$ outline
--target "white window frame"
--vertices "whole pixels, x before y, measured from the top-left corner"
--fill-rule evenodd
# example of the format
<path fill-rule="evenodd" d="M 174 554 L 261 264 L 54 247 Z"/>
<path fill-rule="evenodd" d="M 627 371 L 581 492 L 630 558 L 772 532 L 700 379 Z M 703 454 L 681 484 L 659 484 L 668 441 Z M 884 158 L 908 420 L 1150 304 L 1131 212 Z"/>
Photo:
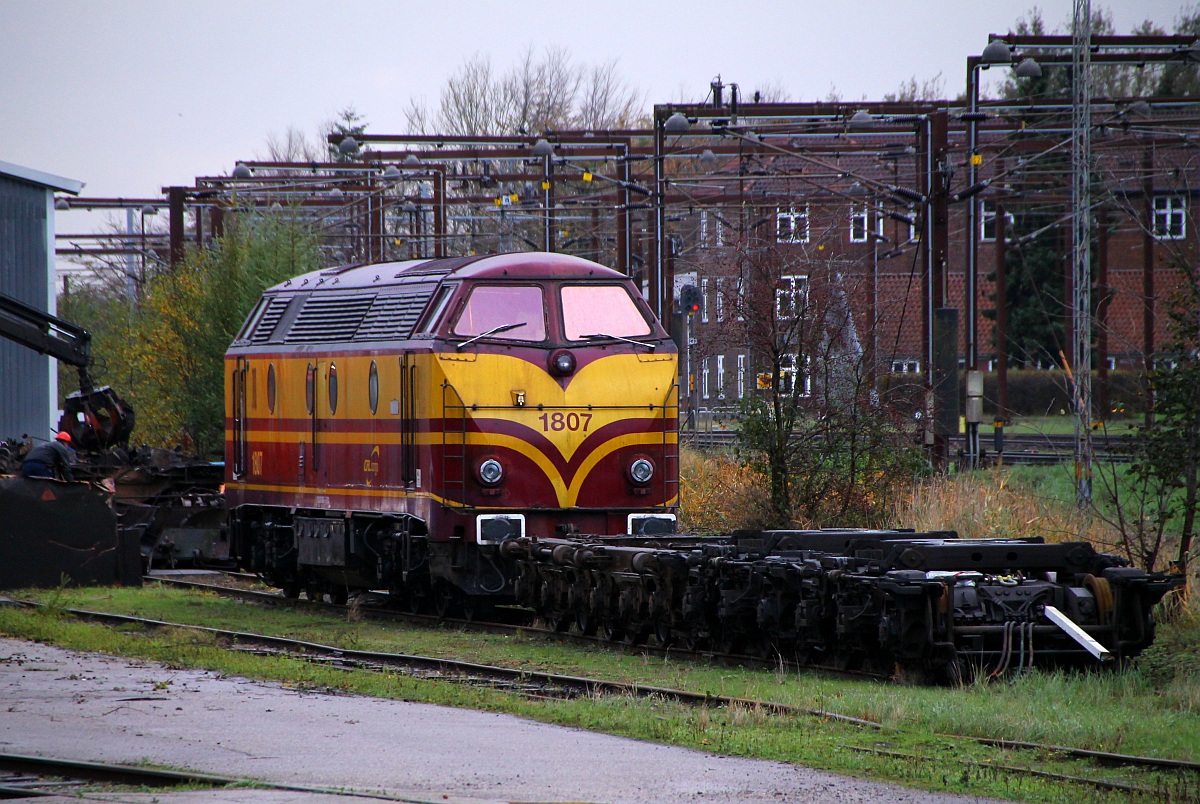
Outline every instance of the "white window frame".
<path fill-rule="evenodd" d="M 780 277 L 775 296 L 777 320 L 789 320 L 794 317 L 797 310 L 803 313 L 807 306 L 808 290 L 808 275 L 790 275 Z"/>
<path fill-rule="evenodd" d="M 737 279 L 736 294 L 736 320 L 740 322 L 744 321 L 745 297 L 745 283 L 743 277 L 739 275 Z"/>
<path fill-rule="evenodd" d="M 979 242 L 996 242 L 996 214 L 997 206 L 995 202 L 987 199 L 980 201 L 979 236 Z M 1012 212 L 1005 210 L 1005 221 L 1007 226 L 1015 226 L 1015 218 Z"/>
<path fill-rule="evenodd" d="M 708 301 L 709 297 L 709 278 L 702 278 L 700 283 L 701 301 L 701 323 L 709 323 L 709 305 Z"/>
<path fill-rule="evenodd" d="M 746 385 L 746 354 L 737 354 L 737 393 L 738 399 L 743 399 L 745 395 Z"/>
<path fill-rule="evenodd" d="M 710 380 L 709 359 L 705 357 L 701 364 L 701 390 L 703 399 L 709 399 L 710 395 L 709 378 Z"/>
<path fill-rule="evenodd" d="M 702 209 L 699 213 L 699 233 L 698 240 L 701 247 L 707 246 L 708 242 L 708 210 Z"/>
<path fill-rule="evenodd" d="M 722 354 L 716 356 L 716 384 L 717 398 L 723 400 L 725 397 L 724 391 L 725 381 L 725 356 Z"/>
<path fill-rule="evenodd" d="M 1187 201 L 1185 196 L 1175 194 L 1153 196 L 1153 237 L 1158 240 L 1181 240 L 1186 238 L 1186 223 Z"/>
<path fill-rule="evenodd" d="M 725 280 L 721 276 L 715 279 L 715 316 L 717 322 L 724 322 L 724 288 Z"/>
<path fill-rule="evenodd" d="M 807 203 L 802 205 L 790 207 L 786 209 L 780 208 L 776 212 L 777 243 L 808 243 L 810 235 L 809 226 L 809 207 Z"/>
<path fill-rule="evenodd" d="M 809 356 L 805 355 L 801 361 L 797 354 L 780 354 L 779 379 L 780 387 L 777 392 L 791 396 L 795 391 L 795 380 L 798 369 L 798 365 L 802 364 L 804 368 L 803 375 L 804 388 L 796 396 L 800 398 L 807 398 L 811 396 L 812 390 L 812 382 L 811 373 L 808 369 L 810 362 Z"/>
<path fill-rule="evenodd" d="M 866 203 L 855 203 L 850 206 L 849 227 L 849 243 L 866 243 L 869 239 L 869 225 L 870 209 Z"/>

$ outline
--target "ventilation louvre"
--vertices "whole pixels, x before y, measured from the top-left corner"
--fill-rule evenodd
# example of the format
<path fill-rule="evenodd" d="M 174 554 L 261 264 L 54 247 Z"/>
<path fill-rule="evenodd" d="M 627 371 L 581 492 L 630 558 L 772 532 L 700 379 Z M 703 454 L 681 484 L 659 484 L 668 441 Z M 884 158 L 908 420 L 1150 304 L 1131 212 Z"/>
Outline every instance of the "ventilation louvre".
<path fill-rule="evenodd" d="M 364 317 L 374 301 L 375 296 L 342 296 L 338 294 L 310 296 L 288 332 L 286 343 L 312 343 L 345 341 L 352 340 Z"/>
<path fill-rule="evenodd" d="M 409 337 L 421 313 L 424 309 L 433 293 L 435 285 L 423 285 L 404 289 L 404 294 L 379 295 L 365 316 L 356 334 L 355 340 L 380 340 L 403 339 Z"/>
<path fill-rule="evenodd" d="M 252 333 L 249 338 L 251 343 L 260 344 L 269 341 L 276 327 L 283 316 L 291 300 L 289 296 L 275 296 L 269 300 Z"/>

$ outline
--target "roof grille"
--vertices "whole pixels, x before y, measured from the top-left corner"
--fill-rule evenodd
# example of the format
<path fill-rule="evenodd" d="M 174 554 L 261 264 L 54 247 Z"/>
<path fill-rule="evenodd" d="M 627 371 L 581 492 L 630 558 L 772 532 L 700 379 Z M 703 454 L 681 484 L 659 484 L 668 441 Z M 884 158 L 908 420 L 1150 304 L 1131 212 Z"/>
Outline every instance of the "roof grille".
<path fill-rule="evenodd" d="M 418 318 L 428 302 L 434 290 L 435 285 L 423 285 L 405 288 L 404 294 L 384 295 L 378 296 L 361 323 L 356 335 L 356 340 L 377 340 L 400 339 L 409 337 Z"/>
<path fill-rule="evenodd" d="M 257 344 L 267 342 L 278 324 L 291 300 L 290 296 L 275 296 L 268 301 L 267 305 L 249 338 L 250 342 Z"/>
<path fill-rule="evenodd" d="M 309 343 L 342 341 L 351 340 L 373 302 L 375 296 L 343 296 L 339 294 L 310 296 L 287 335 L 287 343 Z"/>

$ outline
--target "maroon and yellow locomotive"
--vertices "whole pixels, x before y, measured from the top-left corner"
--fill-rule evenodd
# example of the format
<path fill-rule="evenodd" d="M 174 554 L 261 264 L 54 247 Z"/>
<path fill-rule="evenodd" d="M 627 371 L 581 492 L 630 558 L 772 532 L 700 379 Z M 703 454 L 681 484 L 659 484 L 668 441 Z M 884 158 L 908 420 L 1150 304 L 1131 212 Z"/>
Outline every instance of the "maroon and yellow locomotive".
<path fill-rule="evenodd" d="M 675 346 L 628 278 L 601 265 L 565 255 L 526 253 L 387 263 L 329 269 L 300 276 L 267 290 L 226 354 L 226 486 L 232 542 L 244 565 L 291 593 L 343 597 L 352 589 L 386 589 L 418 603 L 499 600 L 512 595 L 512 577 L 498 556 L 498 544 L 512 537 L 670 532 L 678 498 L 677 357 Z"/>

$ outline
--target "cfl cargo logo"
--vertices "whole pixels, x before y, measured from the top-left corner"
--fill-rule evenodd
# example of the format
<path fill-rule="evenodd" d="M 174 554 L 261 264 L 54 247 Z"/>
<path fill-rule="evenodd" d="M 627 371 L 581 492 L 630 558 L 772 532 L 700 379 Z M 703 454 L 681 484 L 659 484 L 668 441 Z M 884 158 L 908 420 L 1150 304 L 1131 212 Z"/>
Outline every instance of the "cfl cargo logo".
<path fill-rule="evenodd" d="M 363 460 L 363 471 L 366 476 L 365 482 L 368 487 L 372 485 L 379 470 L 380 447 L 375 446 L 372 451 L 369 458 Z"/>

